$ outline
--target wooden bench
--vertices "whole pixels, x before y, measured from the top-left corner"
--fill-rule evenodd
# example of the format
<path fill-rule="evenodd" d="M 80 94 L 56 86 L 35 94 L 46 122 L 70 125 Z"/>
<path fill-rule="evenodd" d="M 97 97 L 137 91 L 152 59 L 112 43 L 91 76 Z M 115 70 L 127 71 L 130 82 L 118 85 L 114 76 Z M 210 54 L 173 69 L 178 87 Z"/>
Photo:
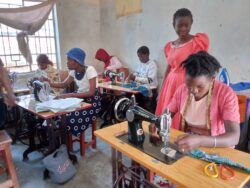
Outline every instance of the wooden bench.
<path fill-rule="evenodd" d="M 2 168 L 2 173 L 6 172 L 9 176 L 10 177 L 9 179 L 5 181 L 0 183 L 0 186 L 1 188 L 10 187 L 18 188 L 19 186 L 16 174 L 15 166 L 14 166 L 10 150 L 10 144 L 12 141 L 8 134 L 3 130 L 4 131 L 0 131 L 0 151 L 2 156 L 0 158 L 3 158 L 5 162 L 6 167 L 4 168 Z"/>

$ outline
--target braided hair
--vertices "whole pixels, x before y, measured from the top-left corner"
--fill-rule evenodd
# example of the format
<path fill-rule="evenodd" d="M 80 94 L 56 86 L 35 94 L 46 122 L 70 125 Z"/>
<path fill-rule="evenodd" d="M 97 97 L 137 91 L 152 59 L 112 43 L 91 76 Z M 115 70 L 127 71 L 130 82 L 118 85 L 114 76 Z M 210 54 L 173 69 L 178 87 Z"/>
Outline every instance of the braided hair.
<path fill-rule="evenodd" d="M 182 9 L 178 9 L 174 14 L 173 19 L 173 24 L 175 24 L 175 20 L 179 17 L 186 17 L 186 16 L 191 18 L 192 24 L 193 22 L 193 18 L 192 14 L 190 10 L 186 8 L 180 8 Z"/>
<path fill-rule="evenodd" d="M 221 67 L 220 63 L 218 62 L 216 58 L 204 51 L 199 51 L 198 53 L 190 55 L 186 60 L 182 62 L 181 66 L 183 66 L 185 70 L 187 75 L 191 76 L 193 78 L 200 76 L 214 77 Z"/>

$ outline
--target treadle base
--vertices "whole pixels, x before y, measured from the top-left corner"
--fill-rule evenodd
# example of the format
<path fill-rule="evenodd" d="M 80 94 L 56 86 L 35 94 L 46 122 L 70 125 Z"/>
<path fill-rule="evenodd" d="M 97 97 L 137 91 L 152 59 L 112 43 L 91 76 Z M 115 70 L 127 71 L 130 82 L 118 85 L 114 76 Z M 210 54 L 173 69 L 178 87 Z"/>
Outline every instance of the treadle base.
<path fill-rule="evenodd" d="M 151 136 L 147 133 L 145 133 L 145 138 L 144 142 L 142 146 L 137 146 L 133 144 L 128 141 L 128 136 L 126 132 L 125 134 L 118 136 L 117 137 L 124 142 L 129 144 L 133 146 L 147 154 L 158 160 L 167 164 L 171 164 L 175 162 L 179 159 L 186 155 L 180 152 L 175 144 L 169 143 L 169 149 L 172 151 L 167 153 L 169 154 L 164 154 L 164 151 L 162 154 L 163 144 L 159 137 Z"/>

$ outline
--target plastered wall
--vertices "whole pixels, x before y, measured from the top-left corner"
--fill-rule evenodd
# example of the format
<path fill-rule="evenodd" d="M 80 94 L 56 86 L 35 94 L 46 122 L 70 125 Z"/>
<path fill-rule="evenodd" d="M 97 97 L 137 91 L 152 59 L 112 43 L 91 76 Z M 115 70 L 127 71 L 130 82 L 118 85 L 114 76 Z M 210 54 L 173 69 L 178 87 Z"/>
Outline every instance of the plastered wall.
<path fill-rule="evenodd" d="M 66 58 L 65 53 L 71 48 L 75 47 L 79 47 L 85 50 L 86 54 L 86 63 L 91 65 L 98 66 L 97 61 L 95 61 L 93 57 L 94 57 L 97 47 L 100 46 L 100 4 L 99 0 L 57 0 L 56 5 L 58 24 L 59 35 L 60 51 L 61 57 L 59 60 L 62 66 L 61 66 L 64 70 L 66 67 Z"/>
<path fill-rule="evenodd" d="M 87 63 L 92 64 L 100 71 L 101 63 L 94 59 L 95 51 L 100 47 L 106 48 L 112 55 L 117 55 L 126 66 L 133 70 L 136 68 L 138 61 L 136 53 L 137 48 L 143 45 L 147 45 L 151 51 L 151 58 L 157 61 L 159 69 L 159 78 L 161 79 L 164 73 L 166 66 L 166 60 L 164 56 L 163 49 L 166 42 L 177 38 L 172 26 L 172 16 L 177 9 L 185 7 L 191 10 L 194 17 L 194 21 L 191 33 L 204 32 L 208 34 L 211 42 L 210 53 L 217 57 L 223 66 L 227 67 L 232 82 L 245 81 L 250 81 L 250 20 L 249 22 L 250 13 L 249 9 L 250 5 L 250 0 L 166 0 L 142 0 L 142 13 L 130 15 L 129 16 L 117 18 L 115 14 L 115 0 L 57 0 L 57 6 L 58 22 L 59 28 L 60 50 L 62 58 L 62 64 L 65 68 L 64 54 L 69 48 L 77 46 L 83 48 L 87 53 Z"/>

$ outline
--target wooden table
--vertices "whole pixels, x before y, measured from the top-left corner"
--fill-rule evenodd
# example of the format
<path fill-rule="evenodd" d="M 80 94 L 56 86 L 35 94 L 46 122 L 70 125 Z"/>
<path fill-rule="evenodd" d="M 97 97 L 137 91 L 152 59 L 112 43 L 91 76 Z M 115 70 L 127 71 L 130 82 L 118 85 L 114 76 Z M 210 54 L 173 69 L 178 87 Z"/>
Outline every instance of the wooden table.
<path fill-rule="evenodd" d="M 48 153 L 49 153 L 55 149 L 55 142 L 53 126 L 52 122 L 51 122 L 53 117 L 62 116 L 62 121 L 65 121 L 65 115 L 70 112 L 75 111 L 77 111 L 89 108 L 91 107 L 91 104 L 90 104 L 83 102 L 81 103 L 81 107 L 73 110 L 71 111 L 65 111 L 56 113 L 50 112 L 41 112 L 37 113 L 35 109 L 36 105 L 37 102 L 35 100 L 33 95 L 22 95 L 24 96 L 19 96 L 19 101 L 17 104 L 18 106 L 27 111 L 47 121 L 48 133 L 49 138 L 49 142 Z M 34 144 L 34 132 L 33 134 L 30 130 L 31 134 L 29 137 L 30 141 L 29 139 L 30 144 L 29 148 L 24 152 L 23 156 L 24 160 L 27 160 L 28 158 L 28 153 L 33 152 L 35 149 L 36 151 L 36 146 Z M 65 129 L 65 125 L 64 125 L 60 128 L 64 130 Z M 66 139 L 66 137 L 65 135 L 64 139 Z M 68 140 L 64 141 L 66 142 Z"/>
<path fill-rule="evenodd" d="M 115 136 L 127 131 L 127 122 L 123 122 L 118 124 L 105 128 L 95 131 L 95 135 L 103 140 L 112 146 L 113 176 L 113 183 L 116 179 L 117 175 L 117 160 L 116 156 L 124 154 L 133 160 L 137 162 L 151 171 L 169 180 L 175 184 L 179 187 L 190 187 L 194 188 L 199 187 L 231 187 L 233 188 L 238 187 L 242 187 L 250 178 L 250 174 L 237 169 L 235 169 L 235 179 L 228 181 L 223 180 L 220 178 L 210 178 L 203 172 L 204 166 L 209 163 L 203 161 L 186 156 L 171 165 L 168 165 L 157 160 L 139 150 L 132 146 L 123 142 Z M 234 149 L 228 148 L 199 148 L 209 153 L 218 153 L 221 157 L 226 157 L 241 164 L 245 166 L 250 167 L 250 154 L 245 153 Z M 178 135 L 183 134 L 182 132 L 172 129 L 171 132 L 171 137 L 170 139 L 172 143 Z M 148 132 L 148 123 L 143 121 L 143 127 L 145 132 Z"/>
<path fill-rule="evenodd" d="M 124 92 L 132 94 L 138 94 L 139 92 L 140 91 L 131 90 L 133 89 L 126 88 L 119 86 L 115 85 L 111 85 L 111 82 L 105 82 L 101 83 L 98 83 L 98 87 L 104 89 L 116 91 L 120 92 Z"/>

